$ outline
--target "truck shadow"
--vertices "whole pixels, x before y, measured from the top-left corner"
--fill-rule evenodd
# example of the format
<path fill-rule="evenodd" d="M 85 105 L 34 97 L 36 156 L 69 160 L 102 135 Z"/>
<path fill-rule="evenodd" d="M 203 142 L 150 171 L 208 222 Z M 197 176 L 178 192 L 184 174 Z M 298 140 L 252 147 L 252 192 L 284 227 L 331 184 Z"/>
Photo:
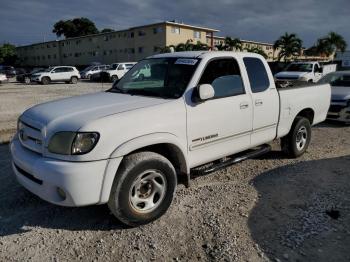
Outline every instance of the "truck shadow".
<path fill-rule="evenodd" d="M 349 261 L 350 255 L 348 249 L 350 245 L 350 156 L 302 162 L 277 168 L 264 173 L 254 178 L 251 182 L 256 189 L 259 197 L 249 216 L 248 225 L 251 236 L 265 256 L 274 261 Z"/>
<path fill-rule="evenodd" d="M 18 184 L 15 178 L 11 167 L 10 156 L 8 145 L 0 145 L 0 237 L 14 234 L 23 233 L 30 230 L 34 227 L 40 227 L 61 230 L 70 230 L 74 231 L 81 230 L 108 230 L 127 229 L 127 227 L 120 223 L 109 211 L 106 205 L 75 208 L 63 207 L 57 206 L 46 202 L 31 193 Z"/>

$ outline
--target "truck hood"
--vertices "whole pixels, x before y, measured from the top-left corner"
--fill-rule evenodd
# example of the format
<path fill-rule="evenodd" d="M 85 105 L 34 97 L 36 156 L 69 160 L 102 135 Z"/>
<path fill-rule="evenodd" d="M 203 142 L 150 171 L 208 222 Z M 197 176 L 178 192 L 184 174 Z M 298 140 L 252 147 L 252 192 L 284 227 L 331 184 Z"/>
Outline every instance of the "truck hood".
<path fill-rule="evenodd" d="M 99 92 L 101 93 L 96 93 L 62 99 L 37 105 L 27 110 L 22 114 L 21 119 L 39 127 L 40 128 L 46 127 L 46 131 L 54 130 L 57 131 L 78 131 L 82 126 L 90 121 L 110 115 L 138 109 L 153 106 L 167 102 L 168 100 L 157 98 L 138 96 L 132 96 L 127 94 L 123 94 L 106 92 Z"/>
<path fill-rule="evenodd" d="M 284 71 L 280 72 L 276 74 L 275 75 L 276 78 L 279 78 L 284 79 L 282 78 L 291 79 L 297 79 L 306 75 L 307 74 L 309 73 L 307 72 L 297 72 L 287 71 Z"/>
<path fill-rule="evenodd" d="M 332 86 L 331 90 L 332 94 L 332 100 L 350 100 L 350 87 Z"/>

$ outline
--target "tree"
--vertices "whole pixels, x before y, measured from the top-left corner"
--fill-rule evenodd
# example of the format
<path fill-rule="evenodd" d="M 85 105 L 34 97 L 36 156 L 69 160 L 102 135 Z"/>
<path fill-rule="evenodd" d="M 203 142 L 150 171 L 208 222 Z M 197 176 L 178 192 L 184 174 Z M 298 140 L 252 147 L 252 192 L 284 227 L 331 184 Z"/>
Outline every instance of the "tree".
<path fill-rule="evenodd" d="M 1 46 L 0 47 L 0 63 L 1 63 L 8 65 L 14 65 L 17 59 L 16 51 L 16 47 L 13 45 L 9 43 L 6 43 Z"/>
<path fill-rule="evenodd" d="M 225 39 L 225 50 L 232 51 L 241 51 L 243 50 L 242 45 L 242 43 L 240 39 L 236 38 L 232 38 L 227 36 Z"/>
<path fill-rule="evenodd" d="M 285 61 L 286 61 L 292 57 L 300 55 L 302 48 L 302 41 L 295 33 L 289 34 L 286 32 L 285 34 L 281 36 L 278 40 L 275 41 L 274 46 L 273 45 L 274 50 L 278 48 L 280 49 L 280 51 L 278 55 L 278 61 L 280 61 L 283 57 Z"/>
<path fill-rule="evenodd" d="M 262 55 L 266 60 L 268 57 L 268 55 L 261 49 L 263 48 L 257 47 L 253 47 L 249 48 L 244 49 L 248 52 L 259 54 Z"/>
<path fill-rule="evenodd" d="M 80 18 L 75 18 L 71 20 L 61 20 L 55 23 L 54 27 L 52 32 L 56 34 L 59 37 L 63 35 L 67 38 L 76 37 L 93 34 L 95 34 L 99 32 L 95 25 L 92 21 L 87 18 L 82 17 Z"/>
<path fill-rule="evenodd" d="M 109 28 L 105 28 L 101 30 L 101 34 L 102 33 L 114 32 L 115 30 Z"/>
<path fill-rule="evenodd" d="M 346 42 L 342 36 L 334 32 L 329 32 L 328 35 L 322 38 L 318 39 L 316 46 L 316 48 L 319 54 L 324 54 L 328 56 L 333 54 L 337 51 L 343 52 L 345 51 L 347 47 L 347 43 Z"/>

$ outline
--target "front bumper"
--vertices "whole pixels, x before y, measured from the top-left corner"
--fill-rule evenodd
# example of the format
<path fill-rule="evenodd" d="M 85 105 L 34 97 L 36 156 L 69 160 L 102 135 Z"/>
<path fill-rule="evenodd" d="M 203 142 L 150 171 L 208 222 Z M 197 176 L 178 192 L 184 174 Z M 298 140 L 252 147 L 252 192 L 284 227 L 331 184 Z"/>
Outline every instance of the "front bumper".
<path fill-rule="evenodd" d="M 108 164 L 108 160 L 103 160 L 87 162 L 71 162 L 58 160 L 44 157 L 41 155 L 27 149 L 22 146 L 17 138 L 11 141 L 10 148 L 13 160 L 12 166 L 18 182 L 31 192 L 43 199 L 54 204 L 65 206 L 82 206 L 101 203 L 101 198 L 104 180 L 106 173 L 106 168 Z"/>

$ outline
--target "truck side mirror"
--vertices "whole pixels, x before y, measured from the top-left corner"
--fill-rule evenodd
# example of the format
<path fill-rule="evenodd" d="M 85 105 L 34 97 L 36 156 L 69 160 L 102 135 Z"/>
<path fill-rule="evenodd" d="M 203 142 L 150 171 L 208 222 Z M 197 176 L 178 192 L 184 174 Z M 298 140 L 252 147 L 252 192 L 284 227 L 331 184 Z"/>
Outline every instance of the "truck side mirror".
<path fill-rule="evenodd" d="M 202 84 L 198 86 L 195 91 L 194 100 L 196 102 L 202 102 L 210 99 L 214 97 L 215 96 L 215 92 L 213 86 L 209 84 Z"/>

